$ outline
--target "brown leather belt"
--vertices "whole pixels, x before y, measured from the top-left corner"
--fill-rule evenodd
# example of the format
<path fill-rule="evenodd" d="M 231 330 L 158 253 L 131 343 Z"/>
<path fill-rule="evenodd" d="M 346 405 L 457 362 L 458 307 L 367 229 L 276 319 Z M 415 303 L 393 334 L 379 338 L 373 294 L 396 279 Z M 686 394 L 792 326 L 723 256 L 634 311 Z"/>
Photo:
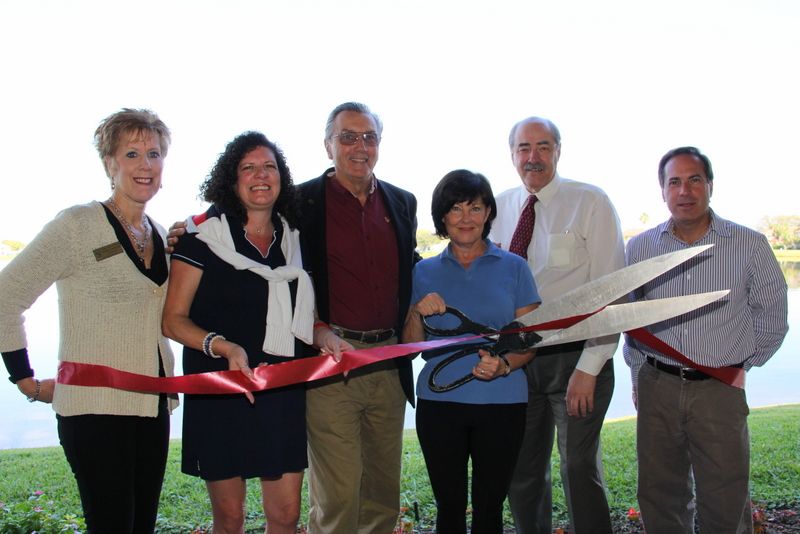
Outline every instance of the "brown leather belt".
<path fill-rule="evenodd" d="M 395 335 L 395 331 L 393 328 L 387 329 L 381 329 L 365 331 L 357 331 L 344 328 L 337 325 L 331 324 L 330 327 L 339 337 L 357 341 L 361 343 L 370 344 L 379 343 L 387 340 L 391 338 Z"/>

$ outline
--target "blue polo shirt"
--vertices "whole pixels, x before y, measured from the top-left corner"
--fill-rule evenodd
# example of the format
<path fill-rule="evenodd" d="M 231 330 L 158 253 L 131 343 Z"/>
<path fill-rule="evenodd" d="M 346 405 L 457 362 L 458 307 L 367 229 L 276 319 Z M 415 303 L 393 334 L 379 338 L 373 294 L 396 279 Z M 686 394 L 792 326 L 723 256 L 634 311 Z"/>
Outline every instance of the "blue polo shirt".
<path fill-rule="evenodd" d="M 499 329 L 514 320 L 516 310 L 541 301 L 527 262 L 519 256 L 500 249 L 486 239 L 487 250 L 466 269 L 452 256 L 449 246 L 438 256 L 421 261 L 414 267 L 412 298 L 411 302 L 415 303 L 430 292 L 437 292 L 448 305 L 459 309 L 475 322 Z M 490 381 L 475 379 L 451 391 L 438 393 L 431 390 L 428 385 L 428 380 L 434 366 L 454 351 L 429 359 L 418 377 L 417 396 L 422 399 L 473 404 L 497 404 L 526 403 L 528 396 L 527 380 L 523 371 L 519 368 L 506 377 L 498 377 Z M 470 372 L 479 360 L 477 353 L 460 358 L 443 369 L 437 376 L 436 382 L 440 385 L 450 383 Z M 455 328 L 460 322 L 455 316 L 449 314 L 441 316 L 436 315 L 426 318 L 429 324 L 437 328 Z M 439 339 L 433 335 L 428 339 Z"/>

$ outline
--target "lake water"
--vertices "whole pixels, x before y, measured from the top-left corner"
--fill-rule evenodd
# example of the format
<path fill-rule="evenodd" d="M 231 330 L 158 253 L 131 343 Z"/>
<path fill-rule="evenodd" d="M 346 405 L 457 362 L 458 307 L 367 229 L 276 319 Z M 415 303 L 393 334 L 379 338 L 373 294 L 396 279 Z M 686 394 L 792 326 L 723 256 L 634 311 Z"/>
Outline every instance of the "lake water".
<path fill-rule="evenodd" d="M 781 348 L 764 367 L 752 369 L 747 375 L 747 395 L 750 408 L 785 403 L 800 403 L 800 316 L 800 290 L 796 286 L 796 273 L 786 275 L 795 287 L 789 290 L 789 332 Z M 41 447 L 58 445 L 55 416 L 50 405 L 39 403 L 29 403 L 9 381 L 3 379 L 0 389 L 0 449 Z M 40 297 L 27 313 L 25 322 L 32 365 L 38 377 L 53 377 L 57 368 L 58 330 L 57 296 L 54 286 Z M 616 378 L 616 386 L 606 419 L 613 419 L 635 415 L 635 410 L 631 400 L 631 387 L 630 372 L 623 359 L 620 348 L 614 358 Z M 182 409 L 178 408 L 173 414 L 171 434 L 172 438 L 181 438 Z M 406 428 L 415 427 L 413 410 L 407 407 L 406 418 Z M 181 346 L 172 344 L 179 364 L 176 373 L 181 374 L 180 362 Z M 421 368 L 423 362 L 418 357 L 413 365 L 417 374 Z M 8 377 L 3 368 L 0 375 Z"/>

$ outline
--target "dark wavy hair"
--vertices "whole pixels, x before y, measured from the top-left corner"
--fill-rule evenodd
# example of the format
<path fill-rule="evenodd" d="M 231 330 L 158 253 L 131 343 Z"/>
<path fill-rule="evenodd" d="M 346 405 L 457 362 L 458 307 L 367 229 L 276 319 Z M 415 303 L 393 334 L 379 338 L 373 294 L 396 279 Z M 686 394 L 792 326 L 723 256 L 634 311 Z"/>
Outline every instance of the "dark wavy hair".
<path fill-rule="evenodd" d="M 437 236 L 444 238 L 448 237 L 443 218 L 455 204 L 480 198 L 486 206 L 490 208 L 490 213 L 482 231 L 482 238 L 486 238 L 490 231 L 492 221 L 496 218 L 497 210 L 495 199 L 488 179 L 481 174 L 467 170 L 459 169 L 450 172 L 443 177 L 434 189 L 431 204 L 431 213 Z"/>
<path fill-rule="evenodd" d="M 275 203 L 274 210 L 285 218 L 292 229 L 297 227 L 296 193 L 292 178 L 284 155 L 280 148 L 260 132 L 249 131 L 241 134 L 231 141 L 217 160 L 206 180 L 200 185 L 200 197 L 206 201 L 214 204 L 241 220 L 244 225 L 247 221 L 247 213 L 237 193 L 238 167 L 241 161 L 247 153 L 259 147 L 265 147 L 271 150 L 275 156 L 280 178 L 280 184 L 281 190 Z"/>

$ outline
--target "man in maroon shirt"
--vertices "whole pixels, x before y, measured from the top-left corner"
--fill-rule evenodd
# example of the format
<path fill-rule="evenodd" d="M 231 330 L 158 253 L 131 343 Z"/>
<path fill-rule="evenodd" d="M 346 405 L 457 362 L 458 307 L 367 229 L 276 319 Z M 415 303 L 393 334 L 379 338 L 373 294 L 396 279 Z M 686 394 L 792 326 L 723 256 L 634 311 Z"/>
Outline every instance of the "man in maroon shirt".
<path fill-rule="evenodd" d="M 396 343 L 409 304 L 412 268 L 418 257 L 415 252 L 416 200 L 412 194 L 376 178 L 372 170 L 377 162 L 383 124 L 364 104 L 349 102 L 335 107 L 327 121 L 324 146 L 334 165 L 317 178 L 298 185 L 302 208 L 300 225 L 304 262 L 314 282 L 319 318 L 358 349 Z M 413 378 L 410 359 L 402 358 L 363 367 L 347 375 L 313 383 L 308 390 L 307 409 L 309 460 L 309 534 L 336 533 L 392 533 L 399 510 L 400 473 L 405 402 L 414 403 Z"/>

